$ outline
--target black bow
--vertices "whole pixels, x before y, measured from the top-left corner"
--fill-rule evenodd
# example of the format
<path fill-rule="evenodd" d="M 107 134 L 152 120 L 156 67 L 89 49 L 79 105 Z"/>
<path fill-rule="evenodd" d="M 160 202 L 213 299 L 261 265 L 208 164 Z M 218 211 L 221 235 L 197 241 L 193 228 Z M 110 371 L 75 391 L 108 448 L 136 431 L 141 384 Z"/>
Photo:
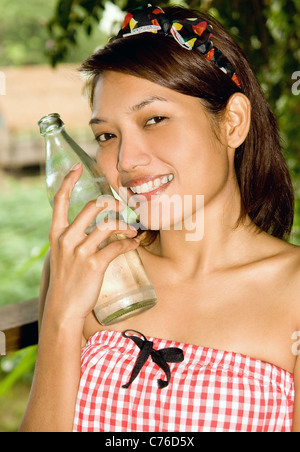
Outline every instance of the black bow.
<path fill-rule="evenodd" d="M 146 362 L 150 355 L 153 361 L 166 373 L 167 381 L 162 380 L 158 378 L 158 385 L 160 389 L 164 388 L 169 384 L 171 376 L 170 368 L 167 362 L 178 363 L 184 360 L 183 350 L 174 347 L 157 350 L 153 349 L 153 342 L 147 340 L 145 336 L 141 333 L 137 331 L 133 330 L 127 330 L 123 332 L 123 337 L 127 338 L 132 339 L 141 351 L 134 367 L 132 373 L 131 377 L 128 383 L 122 386 L 124 388 L 128 388 L 134 380 L 138 375 L 143 366 Z M 143 339 L 137 336 L 130 335 L 129 337 L 126 333 L 131 331 L 140 335 L 144 338 Z"/>

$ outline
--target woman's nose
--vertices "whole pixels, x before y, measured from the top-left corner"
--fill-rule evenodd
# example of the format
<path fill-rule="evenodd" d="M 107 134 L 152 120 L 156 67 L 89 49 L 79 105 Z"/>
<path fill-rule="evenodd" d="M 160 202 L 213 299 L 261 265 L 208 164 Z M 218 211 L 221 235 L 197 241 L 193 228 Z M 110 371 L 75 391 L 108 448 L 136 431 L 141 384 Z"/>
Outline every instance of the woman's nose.
<path fill-rule="evenodd" d="M 125 172 L 129 172 L 139 166 L 147 166 L 151 161 L 151 154 L 147 148 L 147 145 L 133 135 L 122 139 L 119 150 L 117 168 L 119 172 L 123 171 Z"/>

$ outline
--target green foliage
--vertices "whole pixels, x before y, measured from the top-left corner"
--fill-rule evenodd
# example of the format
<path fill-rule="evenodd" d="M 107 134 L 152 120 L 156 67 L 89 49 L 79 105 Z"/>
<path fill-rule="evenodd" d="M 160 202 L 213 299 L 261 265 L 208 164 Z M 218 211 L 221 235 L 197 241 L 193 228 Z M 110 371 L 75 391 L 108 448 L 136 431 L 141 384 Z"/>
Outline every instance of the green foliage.
<path fill-rule="evenodd" d="M 92 25 L 88 26 L 89 18 L 84 19 L 82 28 L 73 32 L 71 28 L 63 30 L 68 36 L 67 40 L 73 45 L 68 47 L 65 53 L 61 52 L 62 45 L 59 41 L 59 37 L 56 32 L 58 27 L 49 23 L 49 19 L 52 15 L 55 8 L 56 0 L 49 0 L 45 1 L 37 0 L 31 0 L 25 3 L 23 0 L 1 0 L 0 5 L 0 66 L 38 64 L 48 64 L 50 58 L 54 60 L 57 52 L 64 57 L 64 62 L 77 62 L 81 61 L 98 46 L 102 43 L 104 39 L 103 35 L 98 28 L 91 38 Z M 62 6 L 57 11 L 58 17 L 62 18 L 62 28 L 66 22 L 65 18 L 68 11 L 68 1 L 64 1 Z M 52 38 L 49 33 L 49 27 L 53 34 Z M 92 24 L 96 24 L 95 19 Z M 67 42 L 64 38 L 62 42 Z"/>
<path fill-rule="evenodd" d="M 79 38 L 83 31 L 90 38 L 93 31 L 99 23 L 105 6 L 105 1 L 83 0 L 79 2 L 75 0 L 62 0 L 57 3 L 53 18 L 48 23 L 48 29 L 52 38 L 52 42 L 47 51 L 53 66 L 64 59 L 65 62 L 71 50 L 74 46 L 78 46 Z M 104 42 L 105 36 L 101 35 L 98 28 L 97 32 L 98 36 L 97 41 L 97 46 Z"/>
<path fill-rule="evenodd" d="M 51 209 L 47 199 L 44 178 L 38 176 L 34 178 L 24 177 L 20 179 L 1 173 L 0 209 L 1 213 L 0 220 L 0 228 L 1 232 L 0 241 L 0 306 L 17 302 L 36 297 L 39 290 L 43 257 L 47 248 L 47 240 L 51 217 Z"/>
<path fill-rule="evenodd" d="M 25 410 L 33 375 L 37 353 L 37 346 L 31 346 L 8 356 L 0 358 L 0 403 L 1 407 L 0 416 L 0 432 L 13 432 L 18 430 L 22 418 Z"/>
<path fill-rule="evenodd" d="M 11 389 L 16 382 L 22 379 L 25 382 L 31 382 L 37 354 L 37 346 L 32 346 L 0 359 L 0 401 L 3 396 Z"/>
<path fill-rule="evenodd" d="M 45 2 L 38 0 L 30 0 L 28 3 L 21 0 L 1 0 L 0 5 L 0 60 L 2 66 L 11 64 L 16 65 L 42 63 L 47 63 L 47 57 L 45 53 L 45 47 L 49 37 L 46 27 L 47 21 L 53 10 L 56 0 L 48 0 Z"/>
<path fill-rule="evenodd" d="M 17 302 L 38 296 L 43 262 L 48 247 L 47 239 L 51 218 L 51 210 L 46 193 L 44 176 L 26 177 L 17 177 L 1 172 L 0 177 L 0 228 L 1 232 L 0 241 L 0 306 Z M 31 382 L 38 347 L 34 346 L 0 358 L 0 431 L 15 431 L 18 427 L 25 408 Z"/>
<path fill-rule="evenodd" d="M 23 417 L 25 411 L 28 398 L 30 391 L 30 383 L 24 382 L 20 380 L 20 381 L 15 384 L 12 389 L 5 394 L 0 400 L 1 407 L 0 414 L 0 432 L 17 432 L 19 428 L 21 420 Z"/>

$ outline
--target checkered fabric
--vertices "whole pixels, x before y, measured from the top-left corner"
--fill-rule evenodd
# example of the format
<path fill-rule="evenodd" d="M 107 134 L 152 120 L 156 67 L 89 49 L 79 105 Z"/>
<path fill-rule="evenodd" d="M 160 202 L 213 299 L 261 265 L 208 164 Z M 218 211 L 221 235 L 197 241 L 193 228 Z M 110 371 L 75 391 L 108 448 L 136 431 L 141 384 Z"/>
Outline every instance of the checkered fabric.
<path fill-rule="evenodd" d="M 130 338 L 123 337 L 122 332 L 102 331 L 92 336 L 82 351 L 82 373 L 78 395 L 74 423 L 74 431 L 85 432 L 220 432 L 228 431 L 261 432 L 290 432 L 292 428 L 294 397 L 294 384 L 293 375 L 273 365 L 244 355 L 166 340 L 147 337 L 156 350 L 168 347 L 177 347 L 183 350 L 184 362 L 170 364 L 171 380 L 167 387 L 159 389 L 157 379 L 165 377 L 162 369 L 149 358 L 130 387 L 126 389 L 121 386 L 128 382 L 141 350 Z"/>

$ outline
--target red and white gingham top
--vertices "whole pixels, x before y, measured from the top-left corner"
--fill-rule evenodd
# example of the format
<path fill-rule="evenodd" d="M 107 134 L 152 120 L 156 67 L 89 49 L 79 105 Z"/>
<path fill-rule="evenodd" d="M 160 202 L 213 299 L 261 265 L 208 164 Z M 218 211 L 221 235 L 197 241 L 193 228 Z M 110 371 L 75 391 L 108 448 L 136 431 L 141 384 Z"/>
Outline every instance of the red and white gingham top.
<path fill-rule="evenodd" d="M 97 333 L 89 339 L 88 343 L 82 350 L 82 372 L 76 407 L 73 431 L 86 432 L 187 432 L 229 431 L 262 432 L 290 432 L 292 428 L 294 397 L 294 380 L 292 374 L 274 365 L 240 354 L 166 340 L 146 337 L 156 350 L 168 347 L 178 347 L 183 351 L 184 361 L 170 364 L 171 380 L 167 387 L 160 389 L 157 384 L 158 379 L 166 380 L 164 371 L 149 357 L 130 387 L 126 389 L 122 387 L 130 378 L 141 350 L 131 339 L 118 332 L 105 330 Z"/>

